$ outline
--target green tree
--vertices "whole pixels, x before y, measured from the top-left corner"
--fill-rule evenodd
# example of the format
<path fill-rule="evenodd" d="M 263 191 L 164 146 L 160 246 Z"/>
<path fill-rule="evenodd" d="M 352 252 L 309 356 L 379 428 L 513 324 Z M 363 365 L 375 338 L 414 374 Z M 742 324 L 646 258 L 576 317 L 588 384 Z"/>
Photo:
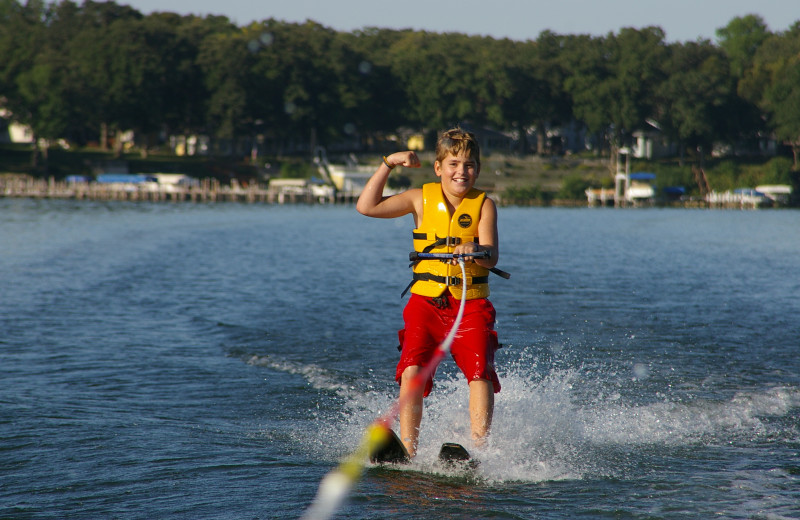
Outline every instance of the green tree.
<path fill-rule="evenodd" d="M 185 132 L 202 130 L 205 121 L 202 108 L 205 97 L 201 71 L 197 62 L 199 42 L 209 34 L 231 25 L 224 17 L 210 17 L 206 20 L 167 13 L 157 13 L 144 18 L 138 11 L 109 2 L 85 2 L 71 23 L 77 31 L 64 45 L 70 62 L 71 79 L 69 83 L 78 94 L 73 104 L 82 124 L 99 137 L 104 149 L 108 131 L 117 133 L 117 151 L 121 152 L 119 133 L 130 129 L 135 130 L 144 155 L 160 130 Z M 71 127 L 80 128 L 76 121 Z"/>
<path fill-rule="evenodd" d="M 207 90 L 209 96 L 206 102 L 206 123 L 211 135 L 223 139 L 232 139 L 242 131 L 242 126 L 249 113 L 247 104 L 249 75 L 253 58 L 247 47 L 248 39 L 245 33 L 232 27 L 231 30 L 216 32 L 202 41 L 197 59 L 203 73 L 204 81 L 203 87 Z"/>
<path fill-rule="evenodd" d="M 332 107 L 321 107 L 322 110 L 331 110 L 331 121 L 327 124 L 319 124 L 326 131 L 323 135 L 326 144 L 330 144 L 331 140 L 343 137 L 354 139 L 363 131 L 374 129 L 376 124 L 386 124 L 378 120 L 382 105 L 378 105 L 373 99 L 374 90 L 386 84 L 386 74 L 388 70 L 385 66 L 377 68 L 367 61 L 365 54 L 348 38 L 341 33 L 335 33 L 330 48 L 334 62 L 328 64 L 335 88 Z M 388 103 L 396 103 L 396 100 L 389 100 L 384 97 L 378 97 Z"/>
<path fill-rule="evenodd" d="M 663 31 L 655 26 L 639 30 L 625 27 L 619 34 L 600 39 L 581 37 L 569 39 L 566 43 L 566 57 L 570 74 L 565 83 L 568 91 L 572 95 L 573 109 L 576 116 L 585 122 L 591 131 L 599 132 L 610 126 L 611 140 L 617 145 L 626 145 L 632 131 L 646 127 L 646 119 L 653 116 L 655 109 L 655 89 L 663 79 L 661 64 L 666 56 Z"/>
<path fill-rule="evenodd" d="M 489 38 L 473 37 L 457 33 L 440 35 L 426 32 L 406 32 L 396 41 L 391 50 L 392 73 L 404 90 L 408 104 L 406 114 L 408 123 L 424 127 L 441 128 L 463 123 L 504 127 L 508 125 L 506 118 L 509 100 L 512 96 L 512 82 L 507 65 L 514 48 L 513 42 L 506 40 L 496 41 Z"/>
<path fill-rule="evenodd" d="M 121 46 L 129 36 L 121 30 L 126 24 L 135 23 L 143 17 L 140 13 L 126 6 L 120 6 L 112 2 L 85 2 L 79 10 L 63 1 L 62 19 L 64 24 L 74 28 L 74 32 L 63 44 L 70 66 L 70 84 L 76 98 L 73 104 L 75 115 L 74 129 L 82 128 L 88 134 L 99 136 L 102 148 L 107 148 L 108 130 L 121 131 L 130 128 L 127 121 L 120 121 L 120 99 L 127 100 L 117 92 L 127 85 L 129 78 L 123 74 L 116 62 L 126 56 L 118 57 L 122 52 Z M 88 135 L 77 138 L 81 141 L 89 140 Z M 115 143 L 121 144 L 118 138 Z"/>
<path fill-rule="evenodd" d="M 735 17 L 725 27 L 717 29 L 716 34 L 720 48 L 727 54 L 733 76 L 740 79 L 751 65 L 754 57 L 758 49 L 769 36 L 769 32 L 761 16 L 751 14 L 743 17 Z"/>
<path fill-rule="evenodd" d="M 658 109 L 656 118 L 668 136 L 693 150 L 698 150 L 700 162 L 716 140 L 724 136 L 733 137 L 728 133 L 731 129 L 729 115 L 735 102 L 735 83 L 730 74 L 730 67 L 725 54 L 707 40 L 674 44 L 670 46 L 668 59 L 664 60 L 663 69 L 665 78 L 657 89 Z"/>
<path fill-rule="evenodd" d="M 161 58 L 161 47 L 165 34 L 144 20 L 120 19 L 110 23 L 106 41 L 111 40 L 115 42 L 111 48 L 115 51 L 108 57 L 108 75 L 110 82 L 107 93 L 109 101 L 109 115 L 113 124 L 119 131 L 132 129 L 146 139 L 142 147 L 143 154 L 147 153 L 150 136 L 158 130 L 165 112 L 162 79 L 166 73 L 165 63 Z"/>
<path fill-rule="evenodd" d="M 264 135 L 280 146 L 310 150 L 346 138 L 370 142 L 370 137 L 406 126 L 429 129 L 461 123 L 516 130 L 522 138 L 534 127 L 540 139 L 537 149 L 542 154 L 547 128 L 575 118 L 614 147 L 630 144 L 632 134 L 655 121 L 670 137 L 693 149 L 707 151 L 715 140 L 737 142 L 746 137 L 773 133 L 800 152 L 796 89 L 800 38 L 797 26 L 782 34 L 771 35 L 758 15 L 735 18 L 718 32 L 718 47 L 705 40 L 667 46 L 661 28 L 626 29 L 598 38 L 584 35 L 560 36 L 545 30 L 536 41 L 520 42 L 459 34 L 370 28 L 350 33 L 338 32 L 311 21 L 299 24 L 268 20 L 238 28 L 225 17 L 202 18 L 161 12 L 146 16 L 129 7 L 111 2 L 61 0 L 57 2 L 0 0 L 0 104 L 46 141 L 65 137 L 82 143 L 114 131 L 135 130 L 145 152 L 159 134 L 206 132 L 225 140 Z"/>
<path fill-rule="evenodd" d="M 280 99 L 286 122 L 284 126 L 287 137 L 308 143 L 308 150 L 313 151 L 319 143 L 325 144 L 332 138 L 340 135 L 352 123 L 358 104 L 367 97 L 367 92 L 360 83 L 363 57 L 335 32 L 311 21 L 301 24 L 287 24 L 269 20 L 265 26 L 270 31 L 272 42 L 268 49 L 269 67 L 261 65 L 261 69 L 269 81 L 279 81 Z"/>
<path fill-rule="evenodd" d="M 458 59 L 443 52 L 448 50 L 446 46 L 439 43 L 441 36 L 434 33 L 409 31 L 396 41 L 391 50 L 392 73 L 398 83 L 403 89 L 407 100 L 406 115 L 409 124 L 414 125 L 442 128 L 459 120 L 457 115 L 458 111 L 452 98 L 445 95 L 448 75 L 441 72 L 448 61 Z"/>
<path fill-rule="evenodd" d="M 495 40 L 490 37 L 464 37 L 464 44 L 466 67 L 462 74 L 450 77 L 449 84 L 466 83 L 465 87 L 459 92 L 462 111 L 458 115 L 459 119 L 503 129 L 511 128 L 506 118 L 509 98 L 513 95 L 511 78 L 509 74 L 509 66 L 516 47 L 516 43 L 508 39 Z"/>
<path fill-rule="evenodd" d="M 566 73 L 562 58 L 562 50 L 565 38 L 545 30 L 535 42 L 512 43 L 513 47 L 507 52 L 512 58 L 507 66 L 511 92 L 504 106 L 504 118 L 507 125 L 517 129 L 523 141 L 529 127 L 534 126 L 538 138 L 537 153 L 541 155 L 545 152 L 547 128 L 552 125 L 567 122 L 571 116 L 572 108 L 568 95 L 563 87 Z M 524 154 L 525 146 L 524 140 L 522 150 Z"/>
<path fill-rule="evenodd" d="M 663 29 L 655 27 L 649 27 L 641 30 L 626 28 L 622 29 L 618 35 L 610 40 L 612 74 L 605 86 L 609 95 L 611 123 L 614 125 L 617 135 L 621 136 L 646 126 L 646 120 L 655 114 L 655 91 L 664 79 L 662 64 L 666 56 L 666 48 Z"/>
<path fill-rule="evenodd" d="M 585 191 L 590 187 L 591 183 L 585 179 L 578 173 L 574 173 L 565 177 L 556 197 L 568 200 L 583 200 L 586 196 Z"/>
<path fill-rule="evenodd" d="M 22 94 L 18 80 L 20 75 L 30 70 L 34 62 L 38 48 L 44 40 L 46 11 L 46 6 L 43 0 L 32 0 L 23 6 L 15 0 L 0 0 L 0 106 L 8 109 L 16 120 L 28 124 L 33 116 Z"/>
<path fill-rule="evenodd" d="M 402 36 L 405 31 L 370 28 L 339 35 L 359 58 L 357 83 L 362 90 L 361 101 L 352 113 L 356 131 L 371 135 L 375 135 L 391 131 L 407 123 L 406 111 L 407 103 L 405 92 L 391 72 L 391 61 L 390 54 L 392 47 Z"/>
<path fill-rule="evenodd" d="M 614 168 L 619 147 L 631 144 L 633 132 L 647 128 L 647 122 L 656 112 L 656 89 L 663 80 L 662 63 L 666 55 L 663 30 L 657 27 L 648 27 L 640 30 L 629 28 L 622 29 L 618 35 L 611 34 L 604 38 L 596 39 L 586 36 L 570 38 L 565 41 L 565 61 L 568 72 L 565 87 L 570 96 L 575 117 L 585 123 L 590 132 L 603 136 L 611 148 L 610 167 Z"/>
<path fill-rule="evenodd" d="M 41 139 L 46 143 L 62 137 L 68 128 L 70 107 L 68 89 L 69 66 L 64 57 L 63 44 L 66 38 L 58 22 L 58 6 L 46 7 L 37 0 L 18 10 L 11 8 L 13 29 L 27 31 L 21 33 L 19 46 L 7 45 L 6 52 L 21 54 L 17 57 L 11 56 L 7 81 L 10 85 L 6 102 L 17 120 L 30 126 L 34 135 L 33 164 L 37 166 L 40 152 L 47 158 L 47 144 L 40 150 L 39 145 Z"/>
<path fill-rule="evenodd" d="M 574 117 L 586 124 L 590 132 L 597 133 L 604 133 L 612 121 L 608 108 L 611 106 L 610 90 L 606 85 L 611 79 L 612 74 L 609 59 L 609 55 L 606 50 L 607 38 L 594 38 L 588 35 L 567 36 L 564 42 L 562 56 L 562 60 L 566 69 L 566 77 L 564 83 L 565 89 L 569 95 Z"/>
<path fill-rule="evenodd" d="M 773 83 L 769 86 L 765 94 L 765 105 L 771 114 L 771 122 L 774 126 L 776 137 L 785 142 L 792 148 L 793 156 L 793 165 L 796 170 L 800 164 L 800 56 L 795 55 L 789 59 L 776 73 Z"/>
<path fill-rule="evenodd" d="M 778 138 L 783 140 L 792 147 L 795 167 L 800 166 L 798 162 L 800 153 L 800 87 L 797 82 L 800 77 L 798 73 L 798 64 L 800 53 L 800 22 L 796 22 L 790 29 L 783 33 L 775 34 L 766 39 L 755 53 L 752 65 L 741 80 L 739 89 L 742 94 L 756 103 L 768 115 L 770 126 Z"/>
<path fill-rule="evenodd" d="M 150 37 L 148 46 L 161 52 L 158 58 L 160 64 L 152 78 L 159 95 L 159 101 L 155 108 L 160 115 L 160 123 L 168 133 L 197 133 L 205 131 L 206 120 L 203 108 L 209 92 L 205 87 L 202 69 L 199 64 L 198 57 L 202 43 L 206 39 L 219 32 L 231 31 L 234 26 L 226 17 L 212 16 L 201 18 L 194 16 L 180 16 L 170 13 L 154 13 L 142 20 Z"/>

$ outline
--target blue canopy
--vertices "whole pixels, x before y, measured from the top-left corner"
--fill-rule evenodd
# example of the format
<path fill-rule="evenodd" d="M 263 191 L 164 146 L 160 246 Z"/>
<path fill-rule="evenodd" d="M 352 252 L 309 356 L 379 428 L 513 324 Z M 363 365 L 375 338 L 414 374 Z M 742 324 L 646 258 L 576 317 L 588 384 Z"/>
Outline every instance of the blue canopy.
<path fill-rule="evenodd" d="M 736 194 L 741 194 L 745 195 L 754 196 L 765 197 L 766 195 L 764 193 L 760 192 L 755 189 L 751 188 L 738 188 L 733 191 Z"/>
<path fill-rule="evenodd" d="M 636 172 L 631 174 L 630 175 L 630 179 L 635 180 L 653 180 L 657 177 L 655 173 L 645 172 Z"/>
<path fill-rule="evenodd" d="M 136 184 L 146 182 L 157 182 L 157 178 L 140 174 L 117 174 L 111 173 L 109 174 L 101 174 L 97 176 L 96 182 L 105 184 L 110 183 L 125 183 Z"/>

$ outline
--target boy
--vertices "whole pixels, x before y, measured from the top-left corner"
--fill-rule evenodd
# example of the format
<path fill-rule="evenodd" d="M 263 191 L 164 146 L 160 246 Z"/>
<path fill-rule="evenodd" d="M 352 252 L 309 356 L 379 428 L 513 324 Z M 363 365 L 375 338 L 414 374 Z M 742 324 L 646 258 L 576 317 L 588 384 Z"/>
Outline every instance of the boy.
<path fill-rule="evenodd" d="M 468 281 L 465 310 L 461 325 L 451 348 L 453 358 L 469 382 L 471 434 L 475 446 L 479 447 L 485 444 L 491 425 L 495 393 L 500 391 L 500 384 L 494 368 L 494 354 L 498 347 L 497 336 L 494 330 L 495 311 L 488 299 L 488 270 L 496 265 L 499 256 L 496 205 L 485 193 L 473 188 L 480 171 L 480 151 L 474 135 L 457 128 L 443 132 L 437 143 L 434 170 L 440 182 L 386 197 L 382 192 L 394 166 L 418 168 L 422 165 L 414 151 L 399 152 L 386 157 L 367 183 L 357 203 L 356 210 L 365 215 L 378 218 L 395 218 L 411 213 L 415 219 L 414 247 L 417 252 L 443 252 L 461 254 L 488 251 L 488 258 L 465 259 Z M 399 332 L 402 350 L 395 377 L 400 384 L 400 438 L 412 458 L 416 452 L 424 398 L 432 389 L 432 377 L 421 386 L 409 384 L 428 362 L 453 325 L 461 299 L 461 270 L 456 261 L 446 263 L 435 260 L 423 260 L 415 264 L 410 299 L 403 312 L 405 328 Z"/>

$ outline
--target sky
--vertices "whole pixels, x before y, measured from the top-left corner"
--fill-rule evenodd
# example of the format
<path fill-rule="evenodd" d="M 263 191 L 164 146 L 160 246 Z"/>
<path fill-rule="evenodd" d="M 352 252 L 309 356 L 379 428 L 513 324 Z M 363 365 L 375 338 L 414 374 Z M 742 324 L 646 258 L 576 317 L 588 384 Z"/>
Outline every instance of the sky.
<path fill-rule="evenodd" d="M 716 29 L 726 26 L 734 17 L 757 13 L 772 32 L 784 31 L 800 19 L 800 0 L 455 0 L 394 0 L 390 2 L 373 0 L 116 0 L 117 4 L 128 5 L 146 14 L 156 11 L 174 12 L 183 15 L 224 15 L 239 26 L 272 18 L 288 22 L 303 22 L 309 19 L 337 31 L 350 32 L 367 27 L 424 30 L 438 33 L 453 32 L 523 41 L 536 39 L 542 31 L 549 30 L 558 34 L 586 34 L 600 37 L 628 26 L 639 29 L 649 26 L 659 26 L 666 32 L 666 42 L 682 42 L 706 39 L 716 42 Z"/>

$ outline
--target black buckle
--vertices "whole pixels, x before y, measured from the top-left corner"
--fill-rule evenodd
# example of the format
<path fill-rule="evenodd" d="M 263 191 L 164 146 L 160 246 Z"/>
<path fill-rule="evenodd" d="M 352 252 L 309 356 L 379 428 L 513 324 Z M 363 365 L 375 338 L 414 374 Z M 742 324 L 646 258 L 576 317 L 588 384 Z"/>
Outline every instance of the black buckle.
<path fill-rule="evenodd" d="M 446 241 L 444 245 L 448 247 L 453 247 L 461 244 L 461 238 L 459 237 L 447 236 Z"/>
<path fill-rule="evenodd" d="M 448 276 L 444 277 L 445 280 L 445 284 L 449 286 L 457 286 L 462 284 L 462 282 L 461 278 L 454 276 Z"/>

